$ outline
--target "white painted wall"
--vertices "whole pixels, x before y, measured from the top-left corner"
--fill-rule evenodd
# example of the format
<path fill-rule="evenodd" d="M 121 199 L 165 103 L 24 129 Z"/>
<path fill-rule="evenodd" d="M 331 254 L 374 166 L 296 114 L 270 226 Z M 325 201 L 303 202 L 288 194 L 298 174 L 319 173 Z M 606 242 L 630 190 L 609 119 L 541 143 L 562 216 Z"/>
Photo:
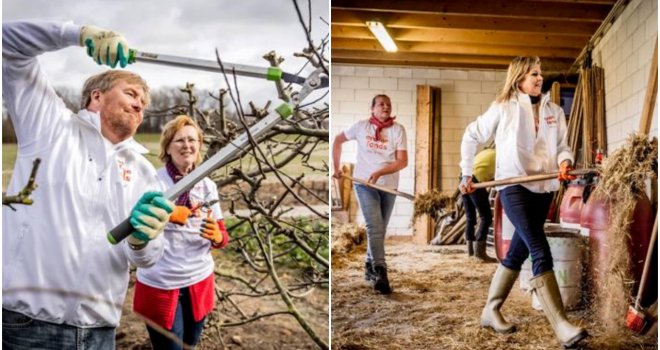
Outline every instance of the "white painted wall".
<path fill-rule="evenodd" d="M 460 161 L 460 143 L 465 127 L 479 115 L 485 111 L 494 99 L 499 87 L 504 81 L 507 72 L 492 70 L 473 70 L 406 68 L 377 66 L 360 66 L 340 64 L 333 64 L 331 78 L 332 87 L 331 106 L 331 141 L 340 132 L 348 127 L 354 122 L 369 117 L 371 99 L 375 94 L 384 93 L 390 96 L 393 104 L 393 114 L 397 116 L 397 121 L 407 127 L 409 166 L 401 171 L 399 190 L 410 193 L 414 193 L 414 184 L 416 96 L 416 86 L 426 84 L 441 88 L 442 98 L 442 149 L 441 162 L 443 178 L 442 189 L 452 190 L 458 186 L 457 178 L 460 170 L 458 165 Z M 397 198 L 393 214 L 388 227 L 388 235 L 412 235 L 410 220 L 412 213 L 412 202 L 402 198 Z M 352 142 L 344 144 L 342 162 L 356 162 L 356 144 Z M 358 211 L 356 222 L 363 223 L 362 214 Z"/>
<path fill-rule="evenodd" d="M 594 49 L 593 56 L 595 63 L 604 68 L 605 76 L 606 102 L 606 116 L 608 151 L 610 153 L 621 145 L 629 134 L 637 132 L 639 127 L 640 117 L 643 106 L 651 61 L 658 30 L 658 19 L 657 14 L 658 2 L 654 0 L 633 0 L 627 6 L 621 15 Z M 658 124 L 657 119 L 658 109 L 656 100 L 653 123 L 651 129 L 651 135 L 658 137 Z"/>

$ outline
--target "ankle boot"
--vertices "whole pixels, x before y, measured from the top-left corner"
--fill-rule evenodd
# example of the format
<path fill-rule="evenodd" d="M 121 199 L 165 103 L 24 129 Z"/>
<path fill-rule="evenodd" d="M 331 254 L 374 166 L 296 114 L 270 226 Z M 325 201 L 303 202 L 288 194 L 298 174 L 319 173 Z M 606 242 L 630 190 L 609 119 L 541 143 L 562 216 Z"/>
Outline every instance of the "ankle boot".
<path fill-rule="evenodd" d="M 486 241 L 474 241 L 474 256 L 486 263 L 493 263 L 497 262 L 497 259 L 492 258 L 487 255 L 486 250 Z"/>
<path fill-rule="evenodd" d="M 373 271 L 373 269 L 372 262 L 365 262 L 365 270 L 364 277 L 367 282 L 371 282 L 375 281 L 376 277 Z"/>
<path fill-rule="evenodd" d="M 481 327 L 489 327 L 500 333 L 510 333 L 515 331 L 515 325 L 508 323 L 500 313 L 500 309 L 507 297 L 511 289 L 519 274 L 519 271 L 511 270 L 500 264 L 497 269 L 492 279 L 488 294 L 487 302 L 482 312 L 481 319 Z"/>
<path fill-rule="evenodd" d="M 474 252 L 473 243 L 475 241 L 467 240 L 466 241 L 468 256 L 469 257 L 474 256 Z"/>
<path fill-rule="evenodd" d="M 374 266 L 373 269 L 375 277 L 373 289 L 383 294 L 390 294 L 392 291 L 389 284 L 386 267 L 382 266 Z"/>
<path fill-rule="evenodd" d="M 551 270 L 534 277 L 530 281 L 530 285 L 532 290 L 536 295 L 559 341 L 564 348 L 571 348 L 576 345 L 579 341 L 587 337 L 588 333 L 584 328 L 575 326 L 568 321 L 566 316 L 559 289 L 554 272 Z"/>

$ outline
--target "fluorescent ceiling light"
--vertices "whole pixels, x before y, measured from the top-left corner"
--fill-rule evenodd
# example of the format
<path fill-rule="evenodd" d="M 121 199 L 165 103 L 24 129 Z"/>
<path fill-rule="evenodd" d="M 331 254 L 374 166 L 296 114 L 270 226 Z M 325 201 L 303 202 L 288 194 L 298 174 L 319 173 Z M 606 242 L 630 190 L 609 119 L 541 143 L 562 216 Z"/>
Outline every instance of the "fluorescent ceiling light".
<path fill-rule="evenodd" d="M 381 22 L 377 21 L 367 21 L 366 24 L 369 28 L 373 34 L 378 40 L 384 49 L 388 52 L 396 52 L 398 49 L 395 43 L 391 37 L 388 33 L 385 27 Z"/>

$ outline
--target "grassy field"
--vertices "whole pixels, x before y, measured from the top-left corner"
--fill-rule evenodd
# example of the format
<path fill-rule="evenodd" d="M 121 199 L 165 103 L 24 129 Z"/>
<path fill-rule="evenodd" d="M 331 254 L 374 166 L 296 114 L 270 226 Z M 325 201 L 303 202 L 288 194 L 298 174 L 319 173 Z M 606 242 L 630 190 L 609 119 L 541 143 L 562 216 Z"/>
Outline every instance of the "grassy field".
<path fill-rule="evenodd" d="M 12 171 L 16 158 L 17 148 L 17 144 L 2 144 L 2 184 L 3 192 L 7 187 Z"/>
<path fill-rule="evenodd" d="M 146 157 L 157 169 L 163 166 L 158 157 L 160 152 L 160 148 L 159 144 L 160 134 L 137 134 L 135 138 L 140 143 L 150 150 Z M 7 187 L 16 158 L 17 148 L 16 144 L 2 144 L 2 184 L 3 192 Z M 317 147 L 310 160 L 311 164 L 317 167 L 322 167 L 323 163 L 328 163 L 329 152 L 328 154 L 328 144 L 323 144 Z M 282 170 L 293 177 L 302 173 L 309 174 L 313 172 L 309 169 L 301 165 L 300 159 L 294 160 Z M 241 160 L 244 165 L 254 165 L 253 157 L 248 156 Z M 315 175 L 325 176 L 318 172 L 314 172 Z M 221 175 L 226 172 L 221 169 Z M 231 163 L 228 167 L 232 167 Z"/>
<path fill-rule="evenodd" d="M 150 152 L 146 155 L 147 158 L 157 169 L 163 165 L 158 158 L 160 151 L 160 147 L 159 142 L 160 138 L 160 134 L 139 134 L 135 136 L 136 140 L 149 149 Z M 329 163 L 328 144 L 318 145 L 310 159 L 310 163 L 316 167 L 321 167 L 325 163 Z M 295 177 L 301 173 L 310 174 L 311 170 L 301 165 L 300 156 L 282 169 L 285 173 Z M 247 156 L 240 160 L 226 166 L 226 168 L 230 168 L 240 162 L 241 162 L 245 165 L 254 167 L 255 164 L 252 156 Z M 283 137 L 278 140 L 281 141 L 286 141 L 288 137 Z M 293 140 L 295 136 L 289 136 L 288 141 Z M 202 150 L 202 157 L 205 153 L 205 150 Z M 276 157 L 276 160 L 279 160 L 283 157 Z M 316 172 L 317 175 L 324 175 Z M 219 172 L 223 173 L 222 168 Z"/>
<path fill-rule="evenodd" d="M 158 157 L 160 153 L 160 147 L 159 143 L 160 139 L 160 134 L 156 133 L 152 133 L 148 134 L 137 134 L 135 137 L 136 141 L 137 141 L 144 146 L 149 149 L 149 153 L 145 155 L 148 160 L 157 168 L 161 168 L 162 164 Z"/>

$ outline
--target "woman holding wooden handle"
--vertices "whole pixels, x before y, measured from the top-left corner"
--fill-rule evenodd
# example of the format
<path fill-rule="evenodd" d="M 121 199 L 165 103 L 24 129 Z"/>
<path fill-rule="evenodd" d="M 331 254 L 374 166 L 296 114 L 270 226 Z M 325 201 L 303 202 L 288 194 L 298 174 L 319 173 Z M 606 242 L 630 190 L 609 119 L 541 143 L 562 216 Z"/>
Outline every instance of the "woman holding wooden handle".
<path fill-rule="evenodd" d="M 502 333 L 515 332 L 515 326 L 504 319 L 499 311 L 519 274 L 522 264 L 531 253 L 533 276 L 530 282 L 532 290 L 536 294 L 551 325 L 562 346 L 571 348 L 587 336 L 586 330 L 573 325 L 567 320 L 553 268 L 553 260 L 543 228 L 554 192 L 559 189 L 559 180 L 567 180 L 574 176 L 567 174 L 572 168 L 573 156 L 567 144 L 567 128 L 563 109 L 550 101 L 549 95 L 541 95 L 542 79 L 540 61 L 538 57 L 516 57 L 509 66 L 505 85 L 490 108 L 466 128 L 461 147 L 462 160 L 460 164 L 463 176 L 459 188 L 462 193 L 469 193 L 473 190 L 471 181 L 474 159 L 479 144 L 485 143 L 494 135 L 497 149 L 495 179 L 559 171 L 559 178 L 516 185 L 497 186 L 505 212 L 515 228 L 508 253 L 497 269 L 491 282 L 486 305 L 481 316 L 481 325 Z"/>
<path fill-rule="evenodd" d="M 397 190 L 399 177 L 398 172 L 407 166 L 407 141 L 405 129 L 402 125 L 394 121 L 395 117 L 391 116 L 392 110 L 391 101 L 387 95 L 376 95 L 373 99 L 371 105 L 371 117 L 357 122 L 347 129 L 339 133 L 334 139 L 332 152 L 334 171 L 333 177 L 339 178 L 343 175 L 340 166 L 340 160 L 343 143 L 350 140 L 357 140 L 357 160 L 353 176 L 358 179 L 362 179 L 370 183 Z M 373 284 L 374 290 L 387 295 L 392 292 L 388 279 L 385 258 L 384 241 L 387 227 L 394 205 L 396 195 L 367 186 L 363 184 L 354 183 L 354 188 L 365 222 L 367 231 L 368 245 L 365 261 L 365 279 Z"/>

